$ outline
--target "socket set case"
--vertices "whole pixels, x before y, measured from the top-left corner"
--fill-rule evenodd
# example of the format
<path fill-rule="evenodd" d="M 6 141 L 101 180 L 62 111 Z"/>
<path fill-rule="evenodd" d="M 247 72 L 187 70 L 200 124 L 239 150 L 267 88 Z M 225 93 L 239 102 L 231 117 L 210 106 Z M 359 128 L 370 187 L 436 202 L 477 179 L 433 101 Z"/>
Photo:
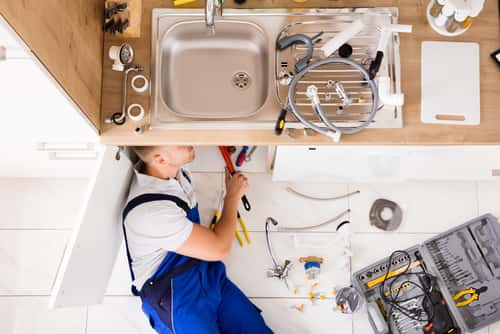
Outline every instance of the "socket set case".
<path fill-rule="evenodd" d="M 417 245 L 405 250 L 407 254 L 393 257 L 390 272 L 397 272 L 398 268 L 407 269 L 407 273 L 416 272 L 421 272 L 420 261 L 424 266 L 427 273 L 437 277 L 437 286 L 448 307 L 456 327 L 460 329 L 461 333 L 477 331 L 491 324 L 500 320 L 500 226 L 496 217 L 490 214 L 486 214 L 436 236 L 426 241 L 421 245 Z M 384 280 L 389 263 L 388 257 L 354 273 L 353 278 L 353 284 L 363 295 L 367 305 L 368 317 L 374 332 L 378 334 L 418 334 L 425 333 L 418 321 L 397 314 L 397 310 L 391 311 L 391 315 L 386 314 L 387 308 L 380 296 L 380 285 Z M 406 305 L 406 307 L 421 307 L 416 299 L 423 291 L 412 287 L 410 282 L 398 286 L 404 299 L 416 305 Z M 459 300 L 454 300 L 455 294 L 471 288 L 480 289 L 479 297 L 464 305 L 459 305 Z M 386 286 L 390 284 L 391 276 L 385 282 Z M 387 296 L 390 292 L 382 292 Z M 389 324 L 385 319 L 390 319 Z"/>

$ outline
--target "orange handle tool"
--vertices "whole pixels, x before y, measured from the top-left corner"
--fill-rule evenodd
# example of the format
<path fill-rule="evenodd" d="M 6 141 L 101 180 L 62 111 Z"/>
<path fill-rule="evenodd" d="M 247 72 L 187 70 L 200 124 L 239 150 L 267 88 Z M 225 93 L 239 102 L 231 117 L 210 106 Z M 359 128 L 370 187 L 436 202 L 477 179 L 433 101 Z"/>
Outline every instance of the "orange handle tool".
<path fill-rule="evenodd" d="M 230 157 L 230 155 L 225 146 L 219 146 L 219 149 L 225 161 L 226 166 L 228 169 L 231 175 L 232 175 L 237 172 L 236 171 Z M 245 194 L 241 199 L 244 207 L 246 211 L 250 211 L 251 210 L 251 206 Z"/>

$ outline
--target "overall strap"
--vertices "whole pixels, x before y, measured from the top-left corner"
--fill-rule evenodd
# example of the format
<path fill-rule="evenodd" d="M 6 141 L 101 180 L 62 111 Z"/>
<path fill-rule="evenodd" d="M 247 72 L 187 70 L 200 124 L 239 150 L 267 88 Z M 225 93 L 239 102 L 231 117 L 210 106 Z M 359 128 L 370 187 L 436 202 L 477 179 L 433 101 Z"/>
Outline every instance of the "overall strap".
<path fill-rule="evenodd" d="M 123 221 L 132 209 L 144 203 L 162 200 L 165 200 L 173 202 L 179 207 L 184 210 L 187 215 L 190 210 L 189 205 L 183 200 L 175 196 L 161 193 L 148 193 L 146 194 L 142 194 L 134 198 L 130 201 L 128 203 L 124 209 L 122 215 Z"/>
<path fill-rule="evenodd" d="M 181 171 L 183 175 L 188 181 L 191 185 L 192 182 L 186 171 L 183 169 L 181 169 Z"/>
<path fill-rule="evenodd" d="M 136 197 L 129 201 L 123 211 L 122 216 L 122 226 L 123 230 L 126 249 L 127 256 L 132 282 L 135 280 L 135 276 L 133 272 L 132 265 L 132 259 L 129 250 L 126 232 L 125 225 L 125 220 L 131 210 L 140 205 L 149 202 L 164 200 L 173 202 L 179 207 L 185 211 L 187 215 L 190 211 L 189 205 L 184 201 L 178 197 L 166 194 L 158 193 L 150 193 L 146 194 L 143 194 Z M 139 292 L 136 287 L 132 284 L 132 292 L 135 296 L 139 296 Z"/>

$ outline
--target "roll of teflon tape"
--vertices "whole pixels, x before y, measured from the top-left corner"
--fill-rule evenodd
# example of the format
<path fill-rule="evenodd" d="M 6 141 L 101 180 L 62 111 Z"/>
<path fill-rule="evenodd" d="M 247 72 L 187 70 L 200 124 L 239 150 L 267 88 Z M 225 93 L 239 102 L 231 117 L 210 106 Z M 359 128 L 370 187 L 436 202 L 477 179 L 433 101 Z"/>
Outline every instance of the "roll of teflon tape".
<path fill-rule="evenodd" d="M 143 75 L 139 75 L 141 74 L 134 76 L 131 81 L 131 85 L 135 92 L 141 93 L 146 91 L 148 89 L 149 85 L 148 79 Z M 143 80 L 143 85 L 139 87 L 136 83 L 137 80 Z"/>
<path fill-rule="evenodd" d="M 145 111 L 143 106 L 139 104 L 135 103 L 128 106 L 127 113 L 129 118 L 134 121 L 140 121 L 144 118 L 145 114 Z"/>

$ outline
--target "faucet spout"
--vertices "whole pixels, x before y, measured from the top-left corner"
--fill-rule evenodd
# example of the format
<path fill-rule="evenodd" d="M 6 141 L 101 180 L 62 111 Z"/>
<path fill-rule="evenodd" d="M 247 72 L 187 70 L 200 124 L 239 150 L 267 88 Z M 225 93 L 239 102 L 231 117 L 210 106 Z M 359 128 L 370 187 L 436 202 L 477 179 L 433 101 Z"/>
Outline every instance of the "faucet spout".
<path fill-rule="evenodd" d="M 224 0 L 205 0 L 205 19 L 206 25 L 210 32 L 215 32 L 215 17 L 217 14 L 222 15 L 223 1 Z"/>

